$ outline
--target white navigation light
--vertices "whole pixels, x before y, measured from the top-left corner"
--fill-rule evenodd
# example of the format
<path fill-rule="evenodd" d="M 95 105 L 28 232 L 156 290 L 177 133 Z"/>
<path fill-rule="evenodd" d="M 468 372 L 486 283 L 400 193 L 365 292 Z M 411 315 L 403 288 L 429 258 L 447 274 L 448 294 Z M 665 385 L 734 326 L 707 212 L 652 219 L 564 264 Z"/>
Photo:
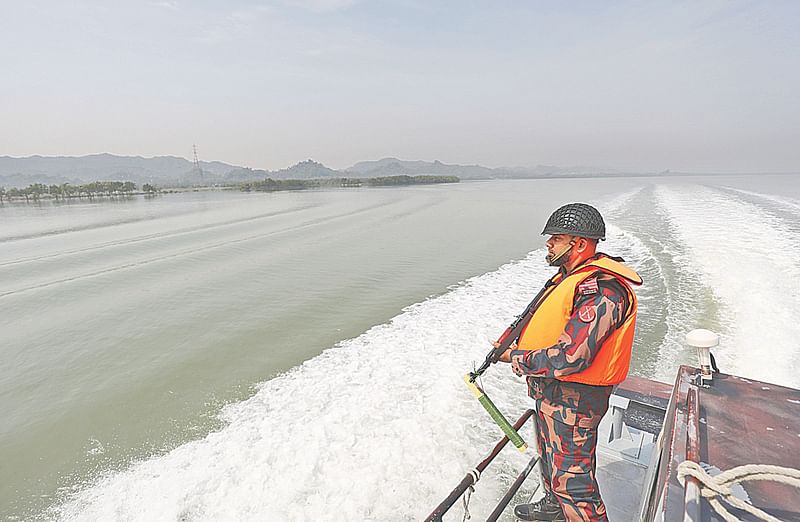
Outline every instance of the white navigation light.
<path fill-rule="evenodd" d="M 686 335 L 686 343 L 690 346 L 696 348 L 698 355 L 701 372 L 701 379 L 704 384 L 708 381 L 712 381 L 712 370 L 710 348 L 714 347 L 719 345 L 719 335 L 709 330 L 703 329 L 694 329 Z"/>

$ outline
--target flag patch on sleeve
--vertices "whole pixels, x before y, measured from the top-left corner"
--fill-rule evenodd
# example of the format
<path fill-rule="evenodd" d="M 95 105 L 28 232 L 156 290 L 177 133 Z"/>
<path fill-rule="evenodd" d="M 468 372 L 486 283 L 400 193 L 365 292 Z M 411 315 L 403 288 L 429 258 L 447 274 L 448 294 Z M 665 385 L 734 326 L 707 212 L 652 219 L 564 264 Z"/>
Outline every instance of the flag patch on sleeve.
<path fill-rule="evenodd" d="M 598 285 L 596 277 L 590 277 L 578 285 L 578 292 L 582 295 L 587 295 L 594 294 L 598 293 Z"/>

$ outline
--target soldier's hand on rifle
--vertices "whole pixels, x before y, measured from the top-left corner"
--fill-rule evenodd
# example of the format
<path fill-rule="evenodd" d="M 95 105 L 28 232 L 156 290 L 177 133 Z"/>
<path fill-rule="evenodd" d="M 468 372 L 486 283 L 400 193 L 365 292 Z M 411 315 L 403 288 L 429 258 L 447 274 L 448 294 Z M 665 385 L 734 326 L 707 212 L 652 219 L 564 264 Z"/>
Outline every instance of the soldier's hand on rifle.
<path fill-rule="evenodd" d="M 508 349 L 500 355 L 499 361 L 507 363 L 511 362 L 510 354 L 512 350 L 516 350 L 517 346 L 516 341 L 510 345 Z M 500 346 L 500 342 L 494 342 L 493 345 L 495 349 Z"/>
<path fill-rule="evenodd" d="M 525 355 L 517 355 L 511 358 L 512 370 L 517 376 L 523 376 L 522 369 L 520 365 L 524 359 Z"/>

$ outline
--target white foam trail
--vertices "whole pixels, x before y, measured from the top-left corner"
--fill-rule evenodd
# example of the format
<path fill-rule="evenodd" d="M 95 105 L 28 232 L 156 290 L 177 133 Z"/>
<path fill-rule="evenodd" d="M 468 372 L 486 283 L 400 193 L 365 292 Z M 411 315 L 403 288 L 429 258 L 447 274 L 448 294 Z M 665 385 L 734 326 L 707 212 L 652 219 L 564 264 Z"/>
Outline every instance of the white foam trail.
<path fill-rule="evenodd" d="M 612 220 L 620 214 L 624 212 L 626 207 L 635 197 L 639 197 L 644 187 L 639 187 L 635 189 L 617 196 L 601 207 L 601 213 L 605 216 L 606 226 L 606 243 L 599 243 L 598 250 L 613 256 L 618 256 L 625 259 L 625 263 L 642 276 L 645 282 L 642 286 L 634 288 L 639 302 L 639 317 L 647 316 L 649 305 L 657 296 L 651 291 L 652 287 L 647 284 L 648 277 L 656 277 L 663 279 L 661 273 L 661 267 L 651 249 L 633 233 L 619 226 Z"/>
<path fill-rule="evenodd" d="M 648 265 L 653 265 L 654 270 L 658 272 L 660 268 L 653 254 L 647 246 L 633 234 L 608 222 L 607 227 L 607 243 L 599 249 L 611 255 L 622 257 L 627 265 L 634 269 L 638 273 L 642 273 Z M 648 290 L 647 284 L 640 287 L 633 287 L 637 294 L 639 305 L 639 315 L 646 315 L 648 303 L 655 297 Z"/>
<path fill-rule="evenodd" d="M 777 196 L 775 195 L 767 194 L 731 187 L 726 187 L 727 190 L 760 198 L 774 204 L 777 206 L 789 211 L 796 212 L 800 210 L 800 200 L 794 198 Z"/>
<path fill-rule="evenodd" d="M 656 319 L 650 315 L 655 314 L 658 308 L 666 305 L 668 311 L 670 301 L 667 296 L 661 295 L 658 289 L 666 287 L 665 278 L 662 272 L 662 267 L 656 256 L 648 246 L 631 232 L 618 227 L 612 224 L 608 224 L 608 245 L 602 249 L 612 255 L 623 257 L 627 265 L 634 269 L 643 278 L 643 284 L 638 287 L 634 287 L 638 300 L 637 340 L 634 346 L 634 358 L 637 353 L 648 354 L 653 351 L 662 351 L 669 338 L 653 339 L 643 332 L 644 323 Z M 664 360 L 658 367 L 656 371 L 644 376 L 659 379 L 666 382 L 673 382 L 677 364 L 670 360 Z M 662 281 L 660 285 L 655 284 L 656 279 Z"/>
<path fill-rule="evenodd" d="M 658 198 L 653 198 L 644 227 L 647 232 L 647 240 L 651 246 L 649 250 L 654 257 L 655 266 L 649 265 L 639 269 L 645 280 L 640 297 L 640 302 L 652 303 L 652 309 L 662 308 L 664 333 L 659 336 L 651 337 L 651 341 L 660 343 L 657 349 L 657 361 L 649 377 L 670 383 L 674 381 L 676 371 L 681 364 L 696 364 L 696 355 L 685 347 L 685 335 L 693 328 L 702 307 L 700 301 L 703 296 L 700 290 L 704 288 L 699 276 L 692 266 L 692 260 L 678 238 L 679 233 L 670 220 L 670 212 Z M 639 323 L 650 320 L 644 309 L 640 316 Z"/>
<path fill-rule="evenodd" d="M 598 249 L 611 255 L 623 257 L 626 264 L 638 272 L 643 268 L 646 263 L 655 261 L 655 257 L 649 248 L 638 238 L 630 232 L 611 223 L 607 223 L 607 243 L 602 245 Z"/>
<path fill-rule="evenodd" d="M 537 251 L 526 259 L 474 279 L 444 295 L 413 306 L 387 324 L 375 327 L 358 338 L 346 341 L 284 375 L 264 383 L 252 399 L 225 408 L 226 428 L 160 456 L 134 465 L 127 471 L 107 476 L 55 511 L 53 516 L 67 520 L 221 520 L 242 519 L 283 520 L 417 520 L 427 515 L 473 465 L 487 453 L 502 434 L 463 385 L 462 376 L 485 356 L 491 341 L 538 290 L 552 270 L 543 264 L 544 251 Z M 514 471 L 522 468 L 529 458 L 510 449 L 484 477 L 470 507 L 475 516 L 486 516 Z M 529 406 L 524 384 L 503 365 L 490 369 L 484 384 L 507 415 L 515 418 Z"/>
<path fill-rule="evenodd" d="M 606 202 L 600 205 L 600 209 L 605 221 L 608 221 L 621 212 L 631 200 L 640 195 L 644 188 L 642 185 L 626 192 L 621 193 L 614 196 Z"/>
<path fill-rule="evenodd" d="M 754 205 L 738 201 L 717 191 L 698 186 L 684 187 L 658 186 L 657 195 L 670 213 L 670 221 L 691 254 L 688 265 L 695 268 L 702 277 L 703 283 L 713 292 L 720 310 L 723 338 L 721 347 L 715 351 L 723 371 L 794 387 L 800 386 L 797 370 L 796 341 L 800 335 L 800 323 L 797 319 L 800 273 L 796 253 L 800 245 L 797 238 L 782 234 L 782 222 Z"/>
<path fill-rule="evenodd" d="M 628 265 L 635 269 L 642 277 L 644 284 L 635 288 L 639 302 L 639 312 L 636 338 L 634 346 L 634 370 L 641 376 L 672 383 L 674 379 L 680 356 L 680 333 L 675 331 L 672 324 L 679 322 L 685 303 L 677 303 L 670 298 L 675 289 L 670 283 L 672 265 L 664 266 L 664 253 L 668 251 L 669 237 L 664 237 L 663 220 L 657 208 L 652 207 L 650 191 L 640 187 L 615 198 L 601 208 L 607 223 L 607 243 L 601 243 L 600 249 L 605 252 L 623 257 Z M 640 238 L 635 232 L 625 228 L 625 223 L 641 230 L 644 236 Z M 644 215 L 638 216 L 636 207 L 644 205 L 646 210 Z M 630 217 L 632 210 L 637 217 Z"/>

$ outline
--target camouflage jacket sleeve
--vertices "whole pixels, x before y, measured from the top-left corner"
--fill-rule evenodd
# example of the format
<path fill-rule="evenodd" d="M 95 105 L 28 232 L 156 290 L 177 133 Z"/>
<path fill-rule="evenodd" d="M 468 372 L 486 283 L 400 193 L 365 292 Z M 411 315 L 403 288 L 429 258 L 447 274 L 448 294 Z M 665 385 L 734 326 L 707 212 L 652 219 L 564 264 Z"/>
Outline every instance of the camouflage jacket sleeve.
<path fill-rule="evenodd" d="M 624 288 L 610 276 L 593 276 L 579 286 L 574 301 L 573 313 L 557 343 L 549 348 L 534 351 L 522 350 L 512 350 L 511 360 L 518 359 L 522 375 L 555 378 L 579 372 L 589 367 L 603 342 L 622 324 L 628 305 L 628 296 Z"/>

